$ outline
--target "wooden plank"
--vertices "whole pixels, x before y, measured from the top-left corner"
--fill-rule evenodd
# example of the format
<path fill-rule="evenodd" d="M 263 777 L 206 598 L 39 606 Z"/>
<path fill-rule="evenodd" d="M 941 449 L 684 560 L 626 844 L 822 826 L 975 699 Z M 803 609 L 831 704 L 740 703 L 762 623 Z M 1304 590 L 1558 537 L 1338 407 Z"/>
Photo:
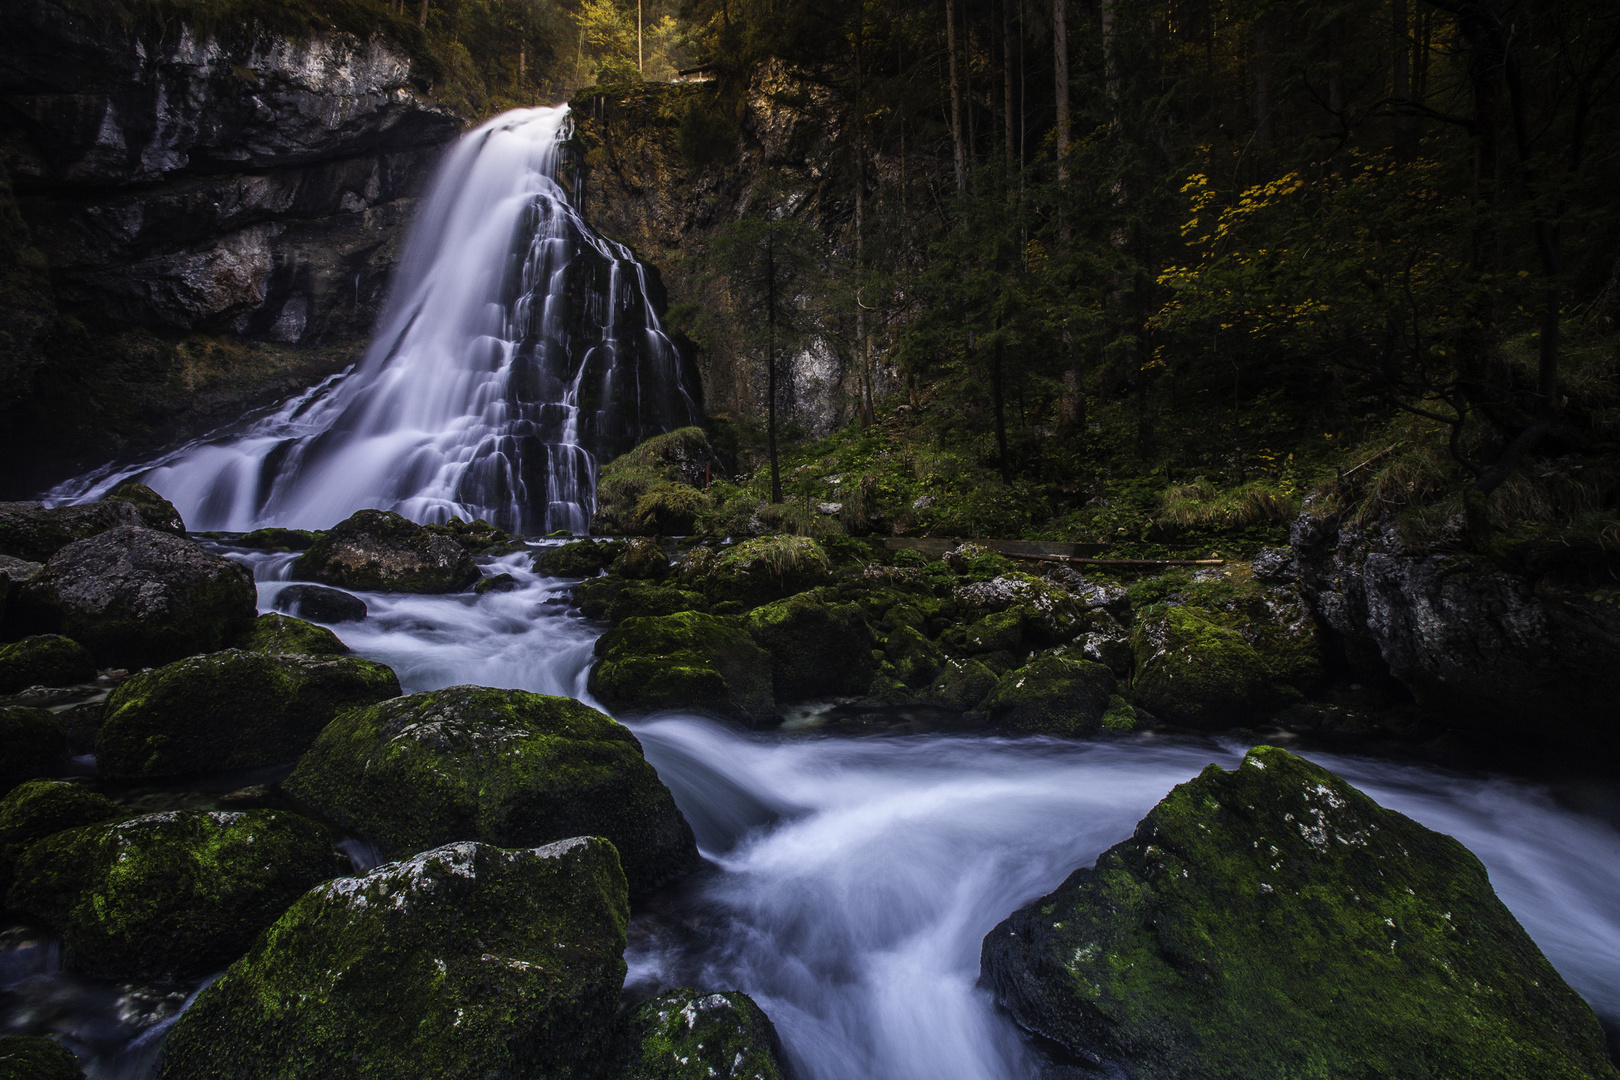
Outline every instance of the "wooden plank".
<path fill-rule="evenodd" d="M 1101 555 L 1106 549 L 1106 545 L 1063 542 L 984 539 L 966 540 L 959 538 L 919 537 L 886 537 L 883 542 L 888 550 L 914 549 L 936 559 L 964 543 L 973 543 L 1003 555 L 1022 558 L 1070 558 L 1089 555 Z"/>

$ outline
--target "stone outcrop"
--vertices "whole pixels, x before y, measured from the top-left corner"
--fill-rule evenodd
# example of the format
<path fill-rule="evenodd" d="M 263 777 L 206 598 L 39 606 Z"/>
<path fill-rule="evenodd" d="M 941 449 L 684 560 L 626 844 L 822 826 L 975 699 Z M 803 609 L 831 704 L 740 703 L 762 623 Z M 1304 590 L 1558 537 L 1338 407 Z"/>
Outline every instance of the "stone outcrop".
<path fill-rule="evenodd" d="M 407 47 L 389 38 L 311 28 L 292 34 L 256 23 L 207 27 L 137 16 L 125 22 L 56 0 L 21 0 L 9 7 L 0 56 L 0 159 L 15 191 L 20 245 L 43 270 L 36 344 L 50 338 L 87 359 L 72 385 L 33 385 L 44 354 L 39 347 L 2 357 L 0 408 L 16 403 L 18 419 L 34 418 L 33 397 L 83 396 L 90 413 L 42 433 L 66 447 L 81 428 L 95 445 L 115 445 L 120 437 L 151 441 L 209 426 L 342 367 L 354 358 L 377 314 L 414 200 L 441 148 L 459 133 L 462 120 L 426 98 L 427 78 Z M 147 415 L 138 416 L 114 395 L 133 389 Z M 230 343 L 243 338 L 266 344 L 243 350 Z M 80 330 L 64 331 L 66 314 L 80 319 Z"/>
<path fill-rule="evenodd" d="M 471 556 L 460 544 L 390 511 L 360 510 L 320 536 L 293 564 L 293 575 L 333 586 L 364 591 L 439 593 L 462 591 L 477 582 L 481 575 Z"/>
<path fill-rule="evenodd" d="M 1612 753 L 1620 750 L 1620 726 L 1615 723 L 1614 695 L 1606 676 L 1620 667 L 1620 606 L 1601 595 L 1565 587 L 1552 577 L 1535 578 L 1495 565 L 1482 556 L 1412 547 L 1404 542 L 1392 521 L 1363 526 L 1306 508 L 1290 533 L 1301 586 L 1321 621 L 1338 636 L 1350 666 L 1365 679 L 1392 676 L 1406 686 L 1421 705 L 1448 718 L 1454 728 L 1476 734 L 1551 742 Z"/>

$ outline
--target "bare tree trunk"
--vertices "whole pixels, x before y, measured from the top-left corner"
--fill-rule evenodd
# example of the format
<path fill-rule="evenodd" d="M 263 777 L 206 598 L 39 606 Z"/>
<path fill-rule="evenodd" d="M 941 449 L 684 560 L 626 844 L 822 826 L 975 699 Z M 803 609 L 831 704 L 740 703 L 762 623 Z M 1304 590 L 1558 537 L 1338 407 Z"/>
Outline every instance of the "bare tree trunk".
<path fill-rule="evenodd" d="M 775 348 L 777 316 L 776 292 L 777 288 L 775 264 L 774 240 L 767 239 L 766 254 L 767 307 L 767 424 L 768 452 L 771 474 L 772 503 L 779 504 L 783 501 L 777 445 L 777 369 Z"/>
<path fill-rule="evenodd" d="M 1004 357 L 1004 346 L 998 317 L 996 326 L 997 332 L 992 352 L 992 393 L 999 468 L 1004 481 L 1010 484 L 1012 479 L 1007 447 L 1005 416 L 1003 361 Z"/>
<path fill-rule="evenodd" d="M 1261 180 L 1269 176 L 1274 139 L 1273 110 L 1269 77 L 1269 15 L 1264 13 L 1256 17 L 1253 34 L 1253 100 L 1255 116 L 1255 134 L 1258 163 L 1257 174 Z"/>
<path fill-rule="evenodd" d="M 1068 40 L 1066 22 L 1066 0 L 1053 0 L 1054 70 L 1056 109 L 1056 145 L 1060 180 L 1068 180 L 1067 157 L 1069 149 L 1070 125 L 1070 81 L 1068 57 Z"/>
<path fill-rule="evenodd" d="M 1005 151 L 1009 167 L 1016 155 L 1014 109 L 1014 59 L 1011 24 L 1011 0 L 1002 0 L 1003 106 L 1005 125 Z"/>
<path fill-rule="evenodd" d="M 421 0 L 418 16 L 418 24 L 419 28 L 425 28 L 429 9 L 429 0 Z"/>
<path fill-rule="evenodd" d="M 962 97 L 958 59 L 954 8 L 956 0 L 945 0 L 949 80 L 950 80 L 951 120 L 954 148 L 955 179 L 958 193 L 966 192 L 966 150 L 964 140 L 962 109 Z"/>
<path fill-rule="evenodd" d="M 864 272 L 864 220 L 867 150 L 865 141 L 863 92 L 864 84 L 864 29 L 865 1 L 857 4 L 855 44 L 854 132 L 855 136 L 856 172 L 854 223 L 855 237 L 854 254 L 856 289 L 856 340 L 860 358 L 858 374 L 861 392 L 860 415 L 862 426 L 870 426 L 875 420 L 871 368 L 871 351 L 865 306 L 862 301 L 860 285 Z"/>
<path fill-rule="evenodd" d="M 1105 92 L 1108 99 L 1112 123 L 1117 127 L 1119 123 L 1120 81 L 1117 59 L 1117 46 L 1115 26 L 1115 0 L 1100 0 L 1100 14 L 1101 36 L 1104 59 Z"/>

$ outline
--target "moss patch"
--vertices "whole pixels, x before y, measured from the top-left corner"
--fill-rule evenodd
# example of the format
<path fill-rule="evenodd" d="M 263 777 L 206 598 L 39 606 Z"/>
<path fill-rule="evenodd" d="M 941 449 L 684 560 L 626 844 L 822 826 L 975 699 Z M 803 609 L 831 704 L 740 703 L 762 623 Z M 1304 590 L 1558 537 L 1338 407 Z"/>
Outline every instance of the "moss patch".
<path fill-rule="evenodd" d="M 632 887 L 639 896 L 690 870 L 698 860 L 693 834 L 631 732 L 605 715 L 572 699 L 463 685 L 404 697 L 343 713 L 324 730 L 283 786 L 287 793 L 325 817 L 374 840 L 386 857 L 396 858 L 452 841 L 474 840 L 503 847 L 529 847 L 579 835 L 605 836 L 617 847 Z"/>
<path fill-rule="evenodd" d="M 39 917 L 61 931 L 68 963 L 78 969 L 104 977 L 159 976 L 205 972 L 231 960 L 310 886 L 339 872 L 343 864 L 322 827 L 287 811 L 254 810 L 242 812 L 172 811 L 133 818 L 116 824 L 86 826 L 54 834 L 29 846 L 17 863 L 9 905 Z"/>
<path fill-rule="evenodd" d="M 732 619 L 689 611 L 665 616 L 629 619 L 597 640 L 595 649 L 598 660 L 589 677 L 589 691 L 611 709 L 698 708 L 753 724 L 774 716 L 772 658 Z"/>
<path fill-rule="evenodd" d="M 612 1049 L 628 917 L 624 878 L 610 843 L 582 837 L 535 850 L 506 851 L 470 842 L 441 847 L 358 878 L 340 878 L 303 895 L 223 977 L 203 991 L 167 1037 L 159 1075 L 164 1080 L 188 1080 L 201 1076 L 274 1076 L 290 1080 L 397 1080 L 461 1080 L 468 1077 L 593 1077 Z"/>
<path fill-rule="evenodd" d="M 620 1075 L 625 1080 L 782 1080 L 787 1075 L 780 1062 L 780 1041 L 768 1017 L 747 995 L 740 992 L 706 994 L 686 988 L 666 992 L 640 1005 L 628 1019 L 629 1063 Z"/>
<path fill-rule="evenodd" d="M 0 1075 L 10 1080 L 82 1080 L 84 1073 L 72 1050 L 44 1036 L 2 1036 L 0 1040 Z"/>
<path fill-rule="evenodd" d="M 1240 632 L 1208 613 L 1192 607 L 1155 608 L 1143 613 L 1131 638 L 1136 666 L 1135 699 L 1158 716 L 1173 723 L 1201 727 L 1215 727 L 1252 722 L 1280 701 L 1268 664 Z"/>
<path fill-rule="evenodd" d="M 583 540 L 543 549 L 533 557 L 533 570 L 543 575 L 565 578 L 584 578 L 600 573 L 624 551 L 624 541 L 603 541 Z"/>
<path fill-rule="evenodd" d="M 67 733 L 59 720 L 48 711 L 21 706 L 0 707 L 0 789 L 7 790 L 25 780 L 57 774 L 67 766 L 70 755 Z"/>
<path fill-rule="evenodd" d="M 119 805 L 79 784 L 61 780 L 34 780 L 19 785 L 0 801 L 0 900 L 10 888 L 16 863 L 25 849 L 35 841 L 64 830 L 127 816 Z"/>
<path fill-rule="evenodd" d="M 833 604 L 813 593 L 803 593 L 756 608 L 747 616 L 744 625 L 749 635 L 771 654 L 775 697 L 782 702 L 832 694 L 857 694 L 864 691 L 877 671 L 872 651 L 876 643 L 859 607 L 853 604 Z"/>
<path fill-rule="evenodd" d="M 275 655 L 241 650 L 228 650 L 191 658 L 136 675 L 119 686 L 108 698 L 104 721 L 97 738 L 97 763 L 105 775 L 116 777 L 164 776 L 294 761 L 340 710 L 398 696 L 399 682 L 389 667 L 363 659 Z"/>
<path fill-rule="evenodd" d="M 0 693 L 13 693 L 29 686 L 65 687 L 93 680 L 97 670 L 88 650 L 71 639 L 60 635 L 48 634 L 31 636 L 12 644 L 0 646 Z"/>
<path fill-rule="evenodd" d="M 1111 671 L 1099 664 L 1047 654 L 1037 657 L 1028 664 L 1002 676 L 981 706 L 1001 729 L 1022 733 L 1073 736 L 1093 734 L 1100 730 L 1115 689 L 1115 679 Z"/>
<path fill-rule="evenodd" d="M 258 617 L 247 636 L 238 644 L 245 651 L 287 655 L 332 656 L 348 654 L 351 650 L 329 629 L 300 619 L 278 613 L 269 613 Z"/>
<path fill-rule="evenodd" d="M 1598 1023 L 1587 1005 L 1568 987 L 1493 893 L 1483 867 L 1461 844 L 1378 805 L 1335 775 L 1284 751 L 1259 746 L 1230 774 L 1213 765 L 1175 790 L 1143 819 L 1133 836 L 991 931 L 982 950 L 983 977 L 1022 1025 L 1146 1080 L 1196 1076 L 1219 1080 L 1251 1080 L 1255 1077 L 1534 1078 L 1614 1078 Z"/>

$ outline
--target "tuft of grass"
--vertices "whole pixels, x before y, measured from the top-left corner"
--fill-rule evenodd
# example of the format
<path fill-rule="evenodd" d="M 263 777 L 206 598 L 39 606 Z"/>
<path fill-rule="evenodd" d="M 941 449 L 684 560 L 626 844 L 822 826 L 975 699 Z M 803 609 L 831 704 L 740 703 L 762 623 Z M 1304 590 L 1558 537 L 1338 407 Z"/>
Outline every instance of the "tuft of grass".
<path fill-rule="evenodd" d="M 1298 499 L 1269 480 L 1256 480 L 1222 492 L 1207 481 L 1201 479 L 1166 489 L 1156 518 L 1162 523 L 1185 528 L 1207 527 L 1236 528 L 1289 521 L 1298 511 Z"/>

